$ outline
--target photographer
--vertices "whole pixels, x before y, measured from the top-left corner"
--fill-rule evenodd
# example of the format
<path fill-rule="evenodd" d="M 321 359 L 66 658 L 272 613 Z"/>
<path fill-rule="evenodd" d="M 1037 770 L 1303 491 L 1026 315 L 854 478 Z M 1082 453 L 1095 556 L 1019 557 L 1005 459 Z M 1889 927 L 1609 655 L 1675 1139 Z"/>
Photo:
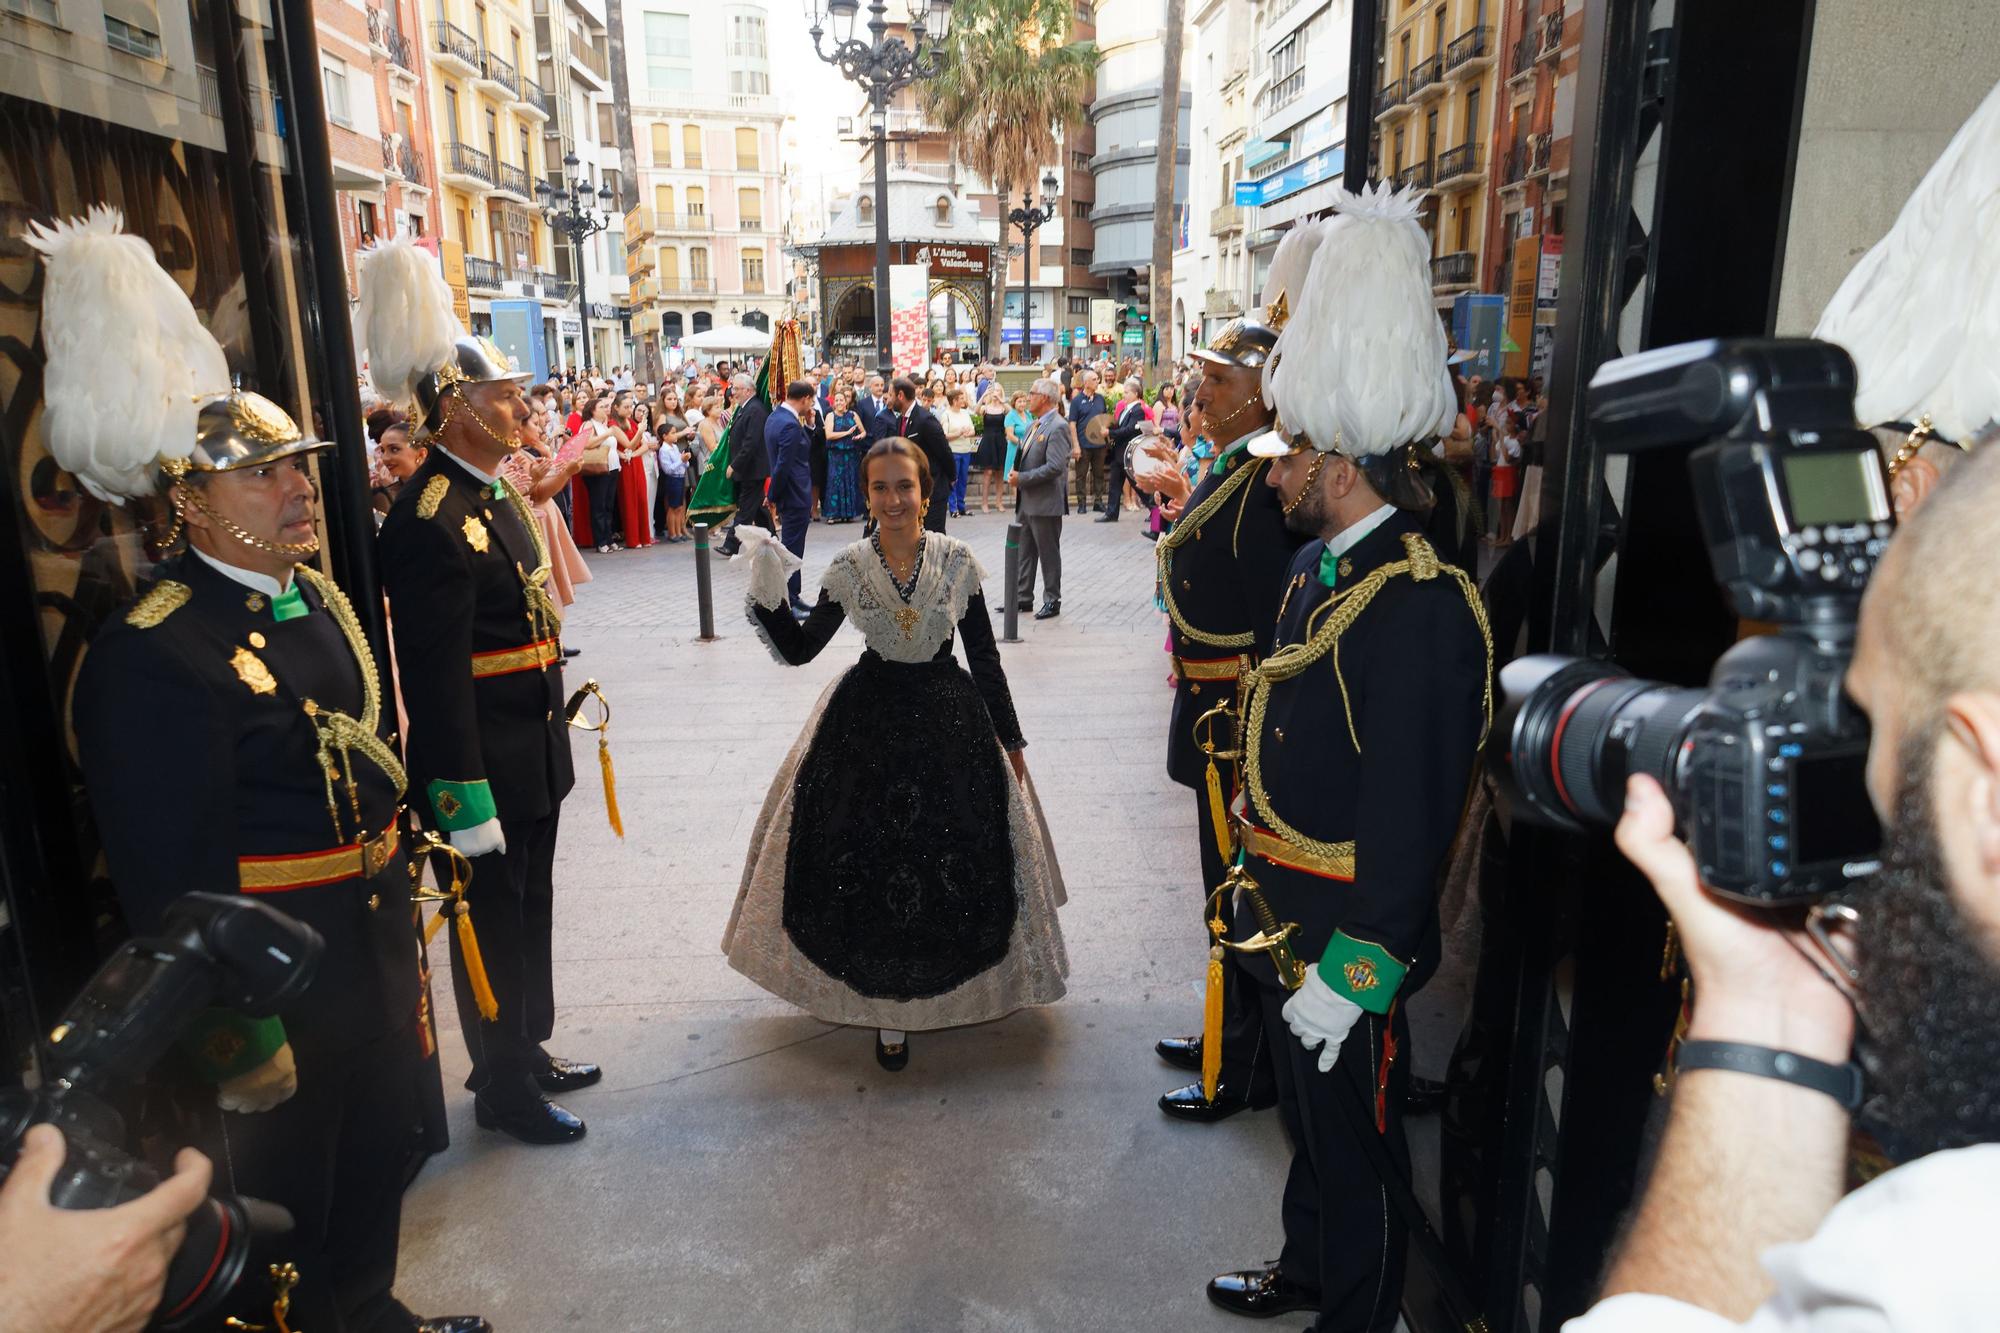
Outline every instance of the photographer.
<path fill-rule="evenodd" d="M 169 1262 L 183 1239 L 183 1219 L 205 1200 L 212 1172 L 208 1159 L 192 1149 L 181 1149 L 173 1176 L 142 1197 L 114 1208 L 76 1211 L 54 1207 L 49 1202 L 50 1187 L 64 1164 L 65 1144 L 61 1132 L 48 1124 L 30 1128 L 11 1172 L 0 1185 L 0 1333 L 131 1333 L 144 1327 L 161 1296 Z"/>

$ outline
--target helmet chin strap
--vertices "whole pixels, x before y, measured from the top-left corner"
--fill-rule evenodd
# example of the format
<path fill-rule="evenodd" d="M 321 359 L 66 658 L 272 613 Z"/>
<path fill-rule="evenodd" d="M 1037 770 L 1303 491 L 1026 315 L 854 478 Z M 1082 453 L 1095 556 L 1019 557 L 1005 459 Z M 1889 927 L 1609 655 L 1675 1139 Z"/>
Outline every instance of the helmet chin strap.
<path fill-rule="evenodd" d="M 1298 494 L 1283 507 L 1283 515 L 1288 518 L 1300 507 L 1319 481 L 1320 474 L 1327 457 L 1327 453 L 1315 451 L 1314 457 Z"/>
<path fill-rule="evenodd" d="M 185 520 L 185 507 L 190 505 L 199 511 L 221 531 L 239 543 L 270 554 L 294 560 L 310 557 L 318 552 L 320 544 L 316 532 L 310 540 L 302 543 L 280 543 L 257 537 L 226 516 L 218 513 L 206 504 L 195 488 L 183 484 L 176 486 L 174 502 L 177 514 L 176 534 Z"/>
<path fill-rule="evenodd" d="M 501 447 L 511 453 L 523 447 L 523 442 L 518 432 L 510 438 L 502 436 L 491 427 L 477 408 L 464 397 L 460 383 L 454 383 L 442 401 L 442 418 L 439 429 L 440 435 L 458 415 L 451 406 L 454 399 L 464 404 L 465 412 L 484 434 Z"/>

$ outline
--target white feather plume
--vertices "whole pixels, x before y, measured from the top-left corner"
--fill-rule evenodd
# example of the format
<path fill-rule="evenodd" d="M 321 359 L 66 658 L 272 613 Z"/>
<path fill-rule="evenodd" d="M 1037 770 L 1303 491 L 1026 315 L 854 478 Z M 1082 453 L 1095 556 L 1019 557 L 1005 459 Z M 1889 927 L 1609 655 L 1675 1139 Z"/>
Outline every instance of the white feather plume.
<path fill-rule="evenodd" d="M 1953 138 L 1919 184 L 1888 233 L 1853 267 L 1824 312 L 1813 336 L 1842 345 L 1854 357 L 1858 369 L 1857 418 L 1865 424 L 1915 420 L 1927 412 L 1943 437 L 1964 442 L 2000 415 L 2000 225 L 2000 86 L 1996 86 Z"/>
<path fill-rule="evenodd" d="M 1259 317 L 1268 324 L 1273 306 L 1282 296 L 1286 302 L 1287 320 L 1293 314 L 1313 257 L 1325 235 L 1328 223 L 1325 219 L 1298 224 L 1286 232 L 1275 251 L 1262 293 Z M 1270 382 L 1271 368 L 1268 361 L 1261 376 L 1263 396 L 1267 407 L 1272 405 Z"/>
<path fill-rule="evenodd" d="M 359 295 L 357 321 L 358 334 L 365 349 L 370 378 L 380 395 L 407 406 L 414 400 L 417 381 L 454 359 L 454 343 L 464 332 L 454 312 L 453 298 L 436 258 L 407 237 L 382 241 L 363 252 L 357 259 Z"/>
<path fill-rule="evenodd" d="M 199 403 L 227 392 L 232 382 L 223 349 L 200 321 L 191 302 L 142 238 L 124 232 L 120 211 L 99 204 L 83 217 L 29 225 L 23 241 L 42 255 L 45 268 L 41 328 L 47 363 L 43 384 L 42 434 L 55 461 L 96 497 L 115 503 L 154 492 L 160 462 L 192 454 Z"/>
<path fill-rule="evenodd" d="M 1414 190 L 1397 193 L 1384 184 L 1338 195 L 1303 282 L 1290 292 L 1291 315 L 1278 340 L 1266 375 L 1267 397 L 1288 432 L 1305 435 L 1321 451 L 1336 448 L 1353 457 L 1372 456 L 1449 430 L 1457 410 L 1447 367 L 1448 345 L 1433 302 L 1427 238 L 1416 220 L 1418 196 Z"/>

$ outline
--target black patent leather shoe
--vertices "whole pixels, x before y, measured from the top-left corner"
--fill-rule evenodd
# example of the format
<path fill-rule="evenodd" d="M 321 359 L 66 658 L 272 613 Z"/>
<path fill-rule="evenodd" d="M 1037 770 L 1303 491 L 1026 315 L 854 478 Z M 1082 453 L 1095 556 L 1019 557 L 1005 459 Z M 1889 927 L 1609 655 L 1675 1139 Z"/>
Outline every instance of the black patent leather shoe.
<path fill-rule="evenodd" d="M 1251 1108 L 1247 1099 L 1233 1094 L 1228 1087 L 1218 1084 L 1216 1099 L 1212 1101 L 1204 1097 L 1201 1083 L 1196 1082 L 1163 1094 L 1159 1100 L 1160 1109 L 1172 1119 L 1197 1123 L 1215 1123 Z"/>
<path fill-rule="evenodd" d="M 1200 1073 L 1202 1060 L 1203 1038 L 1199 1035 L 1191 1037 L 1163 1039 L 1156 1043 L 1156 1052 L 1162 1060 L 1174 1067 L 1191 1072 Z"/>
<path fill-rule="evenodd" d="M 1060 614 L 1060 601 L 1051 600 L 1044 603 L 1042 607 L 1034 613 L 1034 619 L 1039 620 L 1054 618 Z"/>
<path fill-rule="evenodd" d="M 420 1320 L 415 1324 L 414 1333 L 492 1333 L 492 1325 L 484 1317 L 475 1315 L 449 1315 Z"/>
<path fill-rule="evenodd" d="M 552 1093 L 572 1091 L 594 1085 L 601 1081 L 602 1071 L 598 1065 L 550 1056 L 547 1071 L 536 1074 L 536 1082 L 543 1091 Z"/>
<path fill-rule="evenodd" d="M 898 1072 L 907 1066 L 909 1058 L 909 1047 L 907 1033 L 903 1042 L 891 1044 L 884 1044 L 878 1031 L 875 1040 L 875 1058 L 881 1067 L 891 1072 Z"/>
<path fill-rule="evenodd" d="M 1304 1309 L 1317 1310 L 1320 1294 L 1304 1288 L 1284 1277 L 1276 1263 L 1265 1268 L 1218 1275 L 1208 1283 L 1206 1290 L 1210 1302 L 1228 1312 L 1253 1318 L 1269 1318 Z"/>
<path fill-rule="evenodd" d="M 524 1143 L 539 1145 L 558 1145 L 580 1140 L 586 1133 L 585 1122 L 557 1104 L 544 1099 L 515 1110 L 503 1111 L 490 1106 L 483 1098 L 475 1097 L 475 1120 L 480 1128 L 498 1130 Z"/>

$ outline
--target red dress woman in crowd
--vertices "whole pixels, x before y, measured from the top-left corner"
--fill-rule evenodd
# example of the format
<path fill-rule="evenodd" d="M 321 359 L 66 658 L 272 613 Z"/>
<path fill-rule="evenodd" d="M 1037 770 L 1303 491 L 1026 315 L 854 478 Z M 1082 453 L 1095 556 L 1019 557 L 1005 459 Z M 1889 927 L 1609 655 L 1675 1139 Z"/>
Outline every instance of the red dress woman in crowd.
<path fill-rule="evenodd" d="M 632 410 L 633 397 L 629 392 L 621 392 L 614 400 L 611 411 L 611 424 L 617 435 L 616 444 L 620 452 L 621 466 L 618 475 L 618 508 L 625 546 L 630 549 L 650 546 L 654 541 L 644 457 L 647 448 Z"/>

